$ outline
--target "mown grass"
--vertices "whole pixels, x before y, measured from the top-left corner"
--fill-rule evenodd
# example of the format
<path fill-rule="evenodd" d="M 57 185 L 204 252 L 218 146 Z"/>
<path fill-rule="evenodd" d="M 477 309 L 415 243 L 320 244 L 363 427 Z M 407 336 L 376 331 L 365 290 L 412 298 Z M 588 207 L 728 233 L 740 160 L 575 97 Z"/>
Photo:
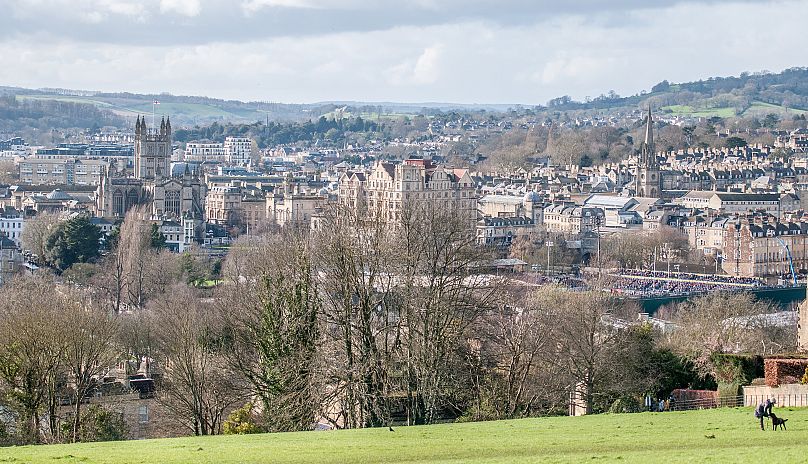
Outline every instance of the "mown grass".
<path fill-rule="evenodd" d="M 726 409 L 716 410 L 547 418 L 395 428 L 392 432 L 386 429 L 206 437 L 67 445 L 32 446 L 0 449 L 0 462 L 52 463 L 280 463 L 525 463 L 621 462 L 626 463 L 666 463 L 670 462 L 717 463 L 760 462 L 771 459 L 780 462 L 804 462 L 808 456 L 808 409 L 777 408 L 776 413 L 788 419 L 788 431 L 760 431 L 750 408 Z"/>

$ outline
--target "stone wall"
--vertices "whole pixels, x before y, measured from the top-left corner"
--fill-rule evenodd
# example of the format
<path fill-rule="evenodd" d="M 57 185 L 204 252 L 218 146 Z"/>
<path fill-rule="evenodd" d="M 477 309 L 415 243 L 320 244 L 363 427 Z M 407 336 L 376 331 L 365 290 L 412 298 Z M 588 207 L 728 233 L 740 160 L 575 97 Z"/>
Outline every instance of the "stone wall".
<path fill-rule="evenodd" d="M 801 407 L 808 406 L 808 385 L 798 384 L 784 384 L 777 387 L 772 387 L 767 385 L 747 386 L 743 386 L 744 406 L 755 406 L 767 399 L 775 399 L 778 407 Z"/>

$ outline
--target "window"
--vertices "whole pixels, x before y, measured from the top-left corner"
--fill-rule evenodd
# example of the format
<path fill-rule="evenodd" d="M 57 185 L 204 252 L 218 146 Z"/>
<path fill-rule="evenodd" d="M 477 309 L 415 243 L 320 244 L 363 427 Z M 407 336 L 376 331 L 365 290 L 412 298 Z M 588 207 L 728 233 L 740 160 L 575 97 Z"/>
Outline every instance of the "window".
<path fill-rule="evenodd" d="M 125 213 L 124 206 L 123 195 L 118 189 L 113 194 L 113 207 L 112 205 L 114 215 L 122 217 Z"/>
<path fill-rule="evenodd" d="M 180 193 L 175 191 L 171 192 L 166 192 L 165 197 L 165 211 L 173 213 L 175 216 L 179 217 L 180 213 Z"/>
<path fill-rule="evenodd" d="M 142 405 L 138 407 L 138 419 L 139 423 L 144 424 L 149 422 L 149 412 L 148 405 Z"/>

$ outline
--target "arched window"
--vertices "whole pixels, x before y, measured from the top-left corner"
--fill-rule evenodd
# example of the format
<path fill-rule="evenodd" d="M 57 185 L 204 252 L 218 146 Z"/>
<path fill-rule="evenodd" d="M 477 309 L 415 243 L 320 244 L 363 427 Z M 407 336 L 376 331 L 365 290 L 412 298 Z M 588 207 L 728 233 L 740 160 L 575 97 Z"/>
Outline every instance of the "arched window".
<path fill-rule="evenodd" d="M 125 209 L 127 211 L 139 203 L 139 195 L 136 189 L 132 189 L 127 192 L 126 198 L 126 205 Z"/>
<path fill-rule="evenodd" d="M 165 197 L 165 207 L 164 211 L 167 213 L 172 213 L 179 218 L 180 214 L 180 193 L 176 191 L 172 191 L 170 192 L 166 192 Z"/>
<path fill-rule="evenodd" d="M 112 199 L 112 211 L 113 215 L 121 217 L 125 214 L 124 203 L 124 196 L 120 190 L 116 190 L 113 194 Z"/>

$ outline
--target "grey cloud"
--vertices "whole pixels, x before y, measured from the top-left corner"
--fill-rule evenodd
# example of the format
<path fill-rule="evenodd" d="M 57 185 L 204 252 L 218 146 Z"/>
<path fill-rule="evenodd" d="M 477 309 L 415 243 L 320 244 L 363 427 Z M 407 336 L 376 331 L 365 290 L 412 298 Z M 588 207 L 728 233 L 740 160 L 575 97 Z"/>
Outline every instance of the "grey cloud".
<path fill-rule="evenodd" d="M 174 11 L 161 12 L 158 0 L 145 0 L 133 2 L 109 0 L 86 0 L 74 2 L 54 0 L 21 1 L 7 7 L 11 14 L 0 15 L 0 41 L 34 36 L 37 40 L 50 41 L 68 40 L 95 43 L 114 43 L 145 46 L 194 45 L 215 42 L 242 42 L 277 37 L 296 37 L 355 32 L 379 31 L 408 26 L 423 27 L 464 22 L 483 21 L 502 26 L 524 26 L 566 15 L 589 17 L 604 15 L 617 26 L 626 13 L 637 10 L 668 7 L 684 2 L 680 0 L 661 0 L 650 2 L 646 0 L 581 0 L 577 1 L 537 0 L 484 1 L 480 0 L 361 1 L 357 0 L 296 0 L 315 7 L 303 8 L 280 6 L 264 6 L 248 10 L 243 7 L 246 3 L 229 0 L 203 0 L 197 16 L 185 16 Z M 731 0 L 702 0 L 701 4 L 726 3 Z M 293 4 L 295 0 L 287 0 L 281 4 Z M 740 0 L 753 4 L 756 0 Z"/>

